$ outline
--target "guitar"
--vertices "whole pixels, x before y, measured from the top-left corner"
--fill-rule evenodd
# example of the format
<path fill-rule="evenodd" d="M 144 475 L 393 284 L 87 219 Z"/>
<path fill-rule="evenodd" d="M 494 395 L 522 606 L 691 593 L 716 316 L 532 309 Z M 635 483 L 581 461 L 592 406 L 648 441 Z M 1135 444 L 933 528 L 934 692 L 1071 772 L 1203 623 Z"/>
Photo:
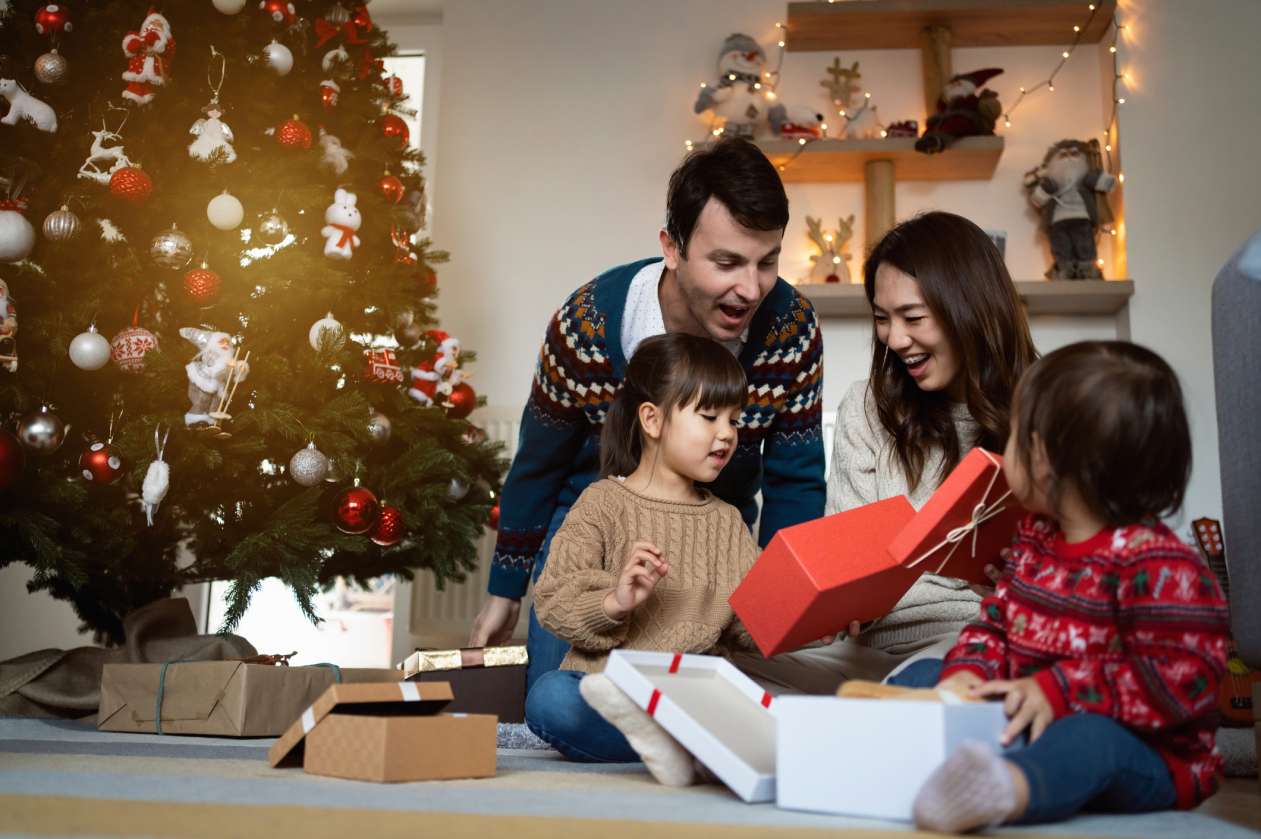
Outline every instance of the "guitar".
<path fill-rule="evenodd" d="M 1219 686 L 1218 707 L 1223 725 L 1234 727 L 1248 727 L 1254 723 L 1252 695 L 1252 685 L 1261 681 L 1261 672 L 1253 671 L 1237 656 L 1232 639 L 1226 673 Z M 1192 521 L 1192 528 L 1198 545 L 1211 569 L 1218 578 L 1224 592 L 1229 598 L 1229 579 L 1220 522 L 1206 517 Z"/>

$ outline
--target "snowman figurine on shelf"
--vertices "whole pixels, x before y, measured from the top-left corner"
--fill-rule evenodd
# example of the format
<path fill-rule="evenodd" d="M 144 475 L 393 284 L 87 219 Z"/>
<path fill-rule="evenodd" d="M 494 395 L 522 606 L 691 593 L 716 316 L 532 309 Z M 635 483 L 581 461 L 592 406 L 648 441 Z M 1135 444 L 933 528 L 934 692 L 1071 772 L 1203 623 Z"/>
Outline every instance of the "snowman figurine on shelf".
<path fill-rule="evenodd" d="M 748 35 L 736 33 L 726 38 L 720 50 L 717 81 L 703 85 L 694 106 L 694 112 L 700 114 L 708 110 L 724 121 L 723 133 L 727 136 L 734 136 L 752 139 L 755 129 L 767 116 L 767 97 L 762 89 L 766 63 L 766 56 L 759 44 Z"/>

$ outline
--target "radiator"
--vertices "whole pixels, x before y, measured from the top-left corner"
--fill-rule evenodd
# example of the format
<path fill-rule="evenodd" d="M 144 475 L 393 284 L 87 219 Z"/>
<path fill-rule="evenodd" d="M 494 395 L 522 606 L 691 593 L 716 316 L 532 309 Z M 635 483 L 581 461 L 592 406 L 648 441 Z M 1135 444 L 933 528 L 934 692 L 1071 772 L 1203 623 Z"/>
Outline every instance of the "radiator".
<path fill-rule="evenodd" d="M 432 575 L 425 571 L 419 571 L 411 586 L 409 627 L 412 645 L 434 648 L 450 648 L 466 645 L 473 621 L 485 600 L 495 533 L 488 530 L 483 536 L 478 547 L 479 565 L 462 584 L 448 583 L 443 591 L 437 591 Z M 487 433 L 490 440 L 505 444 L 504 456 L 510 459 L 515 455 L 519 432 L 521 409 L 487 407 L 480 410 L 473 420 Z M 830 463 L 835 417 L 835 411 L 825 411 L 823 426 L 825 454 Z M 532 594 L 524 598 L 514 637 L 524 640 Z"/>

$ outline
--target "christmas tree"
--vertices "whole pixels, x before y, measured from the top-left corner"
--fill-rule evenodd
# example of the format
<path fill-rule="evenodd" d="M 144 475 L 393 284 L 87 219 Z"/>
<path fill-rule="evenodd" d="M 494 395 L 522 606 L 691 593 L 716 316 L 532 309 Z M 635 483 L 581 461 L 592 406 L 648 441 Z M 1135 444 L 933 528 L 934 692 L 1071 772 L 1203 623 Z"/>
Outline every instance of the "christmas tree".
<path fill-rule="evenodd" d="M 380 61 L 395 50 L 363 5 L 247 0 L 202 0 L 154 7 L 145 2 L 0 2 L 0 375 L 0 567 L 18 561 L 35 569 L 30 587 L 68 601 L 101 641 L 120 642 L 122 615 L 190 583 L 231 580 L 228 626 L 234 626 L 263 578 L 287 582 L 310 617 L 312 596 L 339 576 L 359 580 L 426 569 L 440 580 L 461 579 L 476 561 L 475 544 L 491 517 L 503 465 L 497 448 L 467 418 L 478 398 L 465 379 L 470 355 L 434 324 L 435 264 L 447 257 L 422 238 L 425 199 L 420 153 L 409 149 L 404 92 Z"/>

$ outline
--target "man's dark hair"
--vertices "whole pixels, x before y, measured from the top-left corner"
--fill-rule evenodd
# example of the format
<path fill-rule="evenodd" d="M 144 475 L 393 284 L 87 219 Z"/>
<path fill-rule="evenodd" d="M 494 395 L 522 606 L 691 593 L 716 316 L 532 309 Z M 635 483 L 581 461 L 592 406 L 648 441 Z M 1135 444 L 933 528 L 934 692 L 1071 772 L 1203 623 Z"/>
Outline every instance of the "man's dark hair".
<path fill-rule="evenodd" d="M 1177 377 L 1167 363 L 1151 350 L 1122 341 L 1090 341 L 1072 344 L 1052 352 L 1034 364 L 1021 381 L 1015 394 L 1016 434 L 1026 473 L 1032 474 L 1033 434 L 1037 434 L 1044 446 L 1051 475 L 1048 497 L 1053 507 L 1057 506 L 1065 483 L 1070 483 L 1090 509 L 1112 526 L 1138 523 L 1175 512 L 1181 505 L 1192 468 L 1192 446 L 1182 393 Z"/>
<path fill-rule="evenodd" d="M 775 167 L 753 143 L 740 138 L 729 138 L 693 151 L 673 173 L 668 186 L 666 231 L 678 247 L 682 257 L 687 259 L 687 246 L 701 212 L 711 197 L 719 200 L 739 223 L 749 229 L 765 231 L 786 229 L 789 218 L 788 199 Z"/>

